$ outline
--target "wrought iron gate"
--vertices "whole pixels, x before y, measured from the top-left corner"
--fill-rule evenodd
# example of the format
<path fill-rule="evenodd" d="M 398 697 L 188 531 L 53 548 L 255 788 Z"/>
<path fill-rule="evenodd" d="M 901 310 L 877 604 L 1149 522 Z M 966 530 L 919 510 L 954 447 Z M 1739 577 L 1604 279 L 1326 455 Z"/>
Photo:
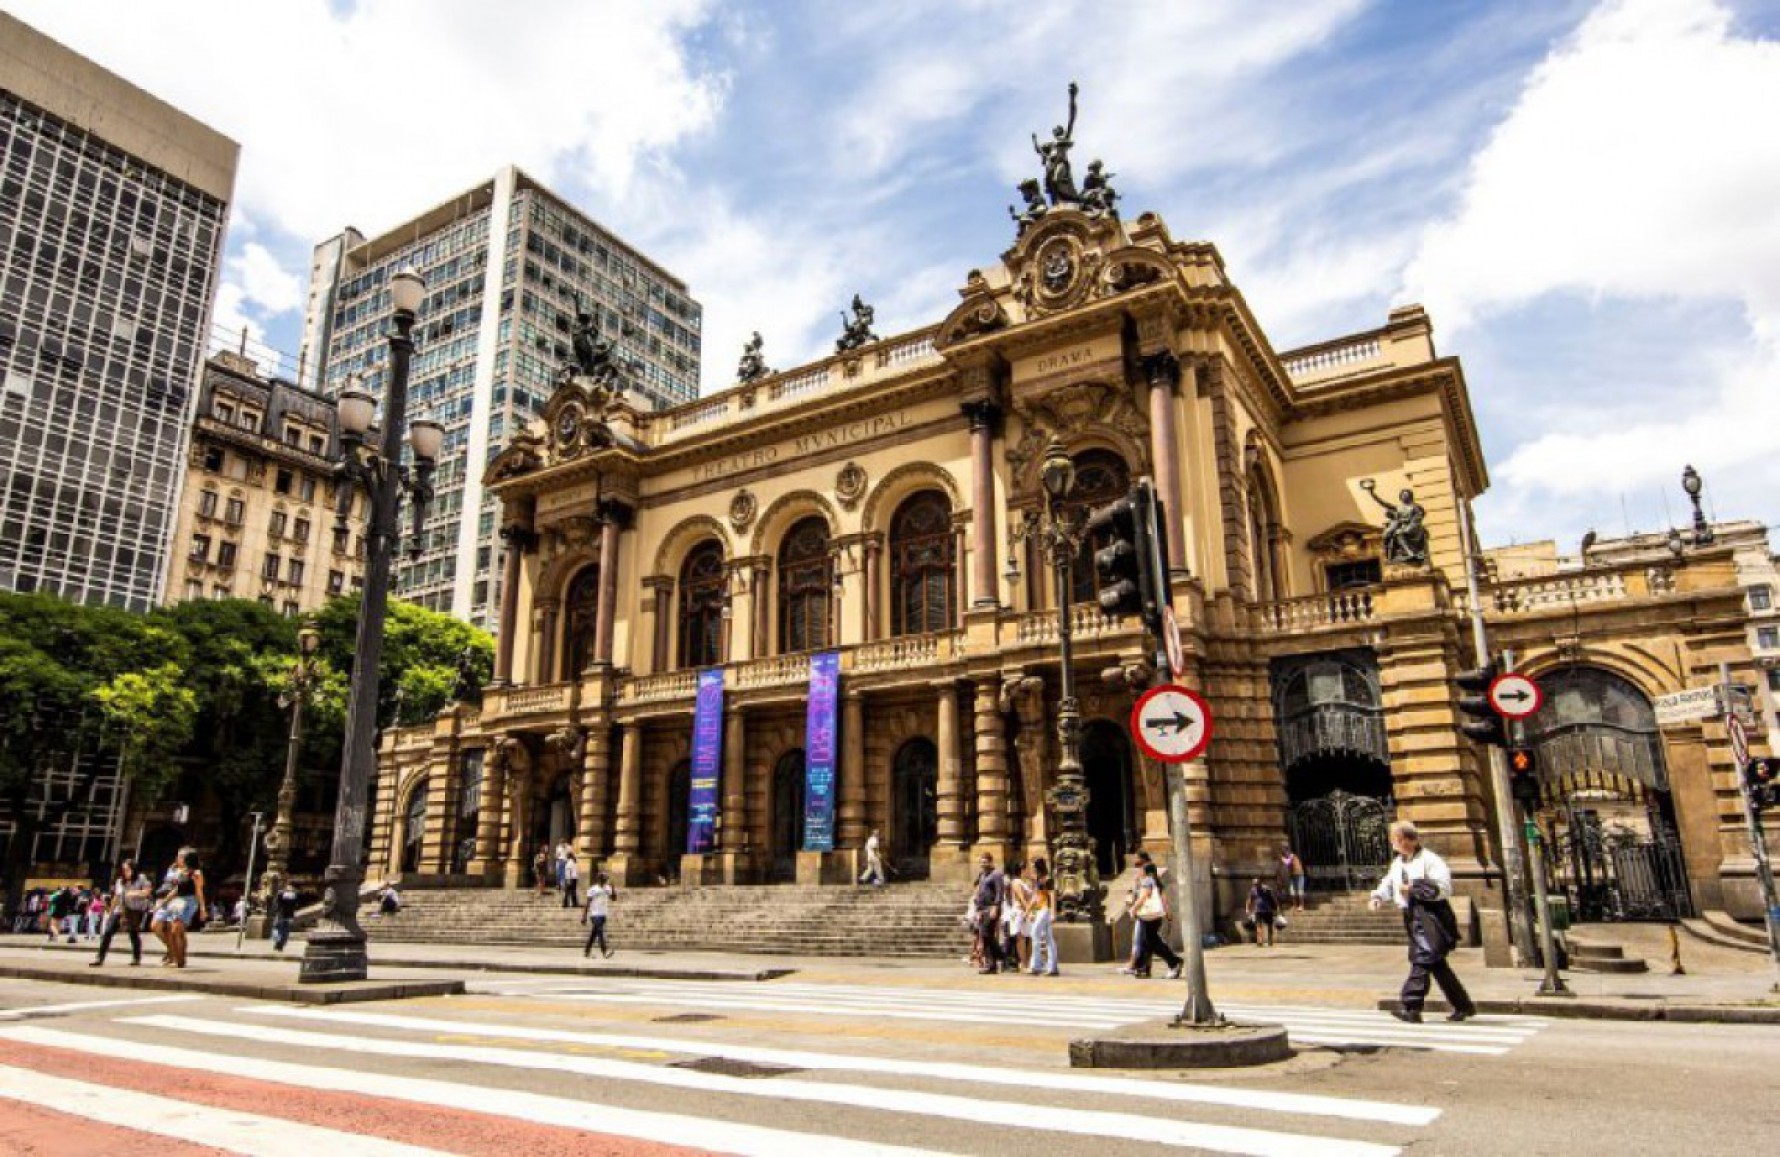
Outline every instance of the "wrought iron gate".
<path fill-rule="evenodd" d="M 1288 810 L 1287 823 L 1295 851 L 1305 866 L 1310 888 L 1323 890 L 1343 890 L 1374 885 L 1391 862 L 1388 829 L 1393 812 L 1387 800 L 1335 790 L 1328 795 L 1301 802 Z"/>
<path fill-rule="evenodd" d="M 1558 837 L 1545 843 L 1547 871 L 1554 887 L 1568 895 L 1574 918 L 1580 921 L 1663 921 L 1694 916 L 1681 842 L 1667 824 L 1653 824 L 1653 832 L 1632 837 L 1605 831 L 1593 811 L 1575 811 L 1570 824 Z"/>

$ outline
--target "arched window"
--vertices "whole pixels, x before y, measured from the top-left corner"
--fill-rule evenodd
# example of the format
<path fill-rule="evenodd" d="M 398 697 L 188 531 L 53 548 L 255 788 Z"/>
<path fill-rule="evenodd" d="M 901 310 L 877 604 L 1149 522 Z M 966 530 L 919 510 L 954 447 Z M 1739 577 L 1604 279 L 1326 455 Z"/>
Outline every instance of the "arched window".
<path fill-rule="evenodd" d="M 595 657 L 599 577 L 597 565 L 589 565 L 577 573 L 569 586 L 566 601 L 565 643 L 564 652 L 567 665 L 562 677 L 567 680 L 575 680 Z"/>
<path fill-rule="evenodd" d="M 1131 485 L 1130 470 L 1124 461 L 1112 451 L 1091 449 L 1074 456 L 1076 479 L 1068 501 L 1071 506 L 1090 512 L 1128 494 Z M 1104 543 L 1091 536 L 1086 536 L 1072 568 L 1072 602 L 1093 602 L 1099 584 L 1094 564 L 1094 554 Z"/>
<path fill-rule="evenodd" d="M 407 873 L 419 870 L 425 832 L 428 797 L 427 784 L 425 780 L 415 787 L 410 796 L 405 814 L 401 863 L 401 871 Z"/>
<path fill-rule="evenodd" d="M 910 498 L 897 510 L 890 527 L 892 635 L 906 635 L 945 630 L 953 627 L 955 595 L 955 538 L 951 525 L 951 511 L 948 499 L 937 491 L 925 491 Z"/>
<path fill-rule="evenodd" d="M 724 599 L 724 561 L 721 543 L 711 540 L 697 546 L 687 557 L 680 570 L 679 585 L 681 594 L 678 639 L 679 665 L 683 668 L 710 666 L 721 662 L 721 634 Z"/>
<path fill-rule="evenodd" d="M 810 517 L 795 524 L 786 535 L 778 554 L 779 592 L 780 653 L 788 653 L 815 649 L 828 644 L 832 574 L 827 523 L 820 517 Z"/>
<path fill-rule="evenodd" d="M 1273 537 L 1279 521 L 1272 493 L 1265 476 L 1258 467 L 1249 472 L 1247 482 L 1248 527 L 1255 580 L 1254 598 L 1258 601 L 1271 602 L 1285 597 L 1281 582 Z"/>

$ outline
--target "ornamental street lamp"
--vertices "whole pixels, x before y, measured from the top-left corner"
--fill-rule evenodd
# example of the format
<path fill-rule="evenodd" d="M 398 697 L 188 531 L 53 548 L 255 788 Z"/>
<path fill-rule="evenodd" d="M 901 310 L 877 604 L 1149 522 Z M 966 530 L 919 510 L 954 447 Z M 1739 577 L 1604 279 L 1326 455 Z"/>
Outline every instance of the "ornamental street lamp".
<path fill-rule="evenodd" d="M 306 983 L 364 980 L 367 973 L 366 937 L 356 917 L 362 880 L 368 785 L 375 768 L 379 671 L 393 548 L 399 533 L 399 504 L 405 491 L 411 498 L 412 554 L 418 555 L 427 508 L 432 498 L 432 476 L 445 433 L 437 421 L 415 421 L 407 431 L 414 464 L 411 472 L 401 464 L 414 320 L 425 293 L 425 283 L 419 274 L 407 269 L 389 279 L 394 321 L 388 336 L 390 365 L 380 449 L 367 447 L 376 401 L 361 389 L 343 392 L 338 408 L 343 447 L 336 526 L 345 529 L 356 489 L 364 489 L 369 507 L 365 576 L 356 634 L 330 864 L 325 873 L 321 917 L 307 941 L 298 979 Z"/>
<path fill-rule="evenodd" d="M 1701 499 L 1703 480 L 1696 470 L 1690 464 L 1684 467 L 1682 478 L 1682 485 L 1691 502 L 1693 518 L 1692 545 L 1703 546 L 1711 544 L 1714 540 L 1714 534 L 1702 510 Z"/>
<path fill-rule="evenodd" d="M 1060 918 L 1066 921 L 1099 920 L 1101 913 L 1101 891 L 1086 811 L 1089 798 L 1079 754 L 1080 710 L 1075 691 L 1071 619 L 1071 570 L 1085 533 L 1083 514 L 1064 506 L 1075 485 L 1075 467 L 1063 444 L 1054 438 L 1046 449 L 1041 468 L 1041 481 L 1047 501 L 1044 516 L 1028 510 L 1023 521 L 1010 528 L 1013 544 L 1035 537 L 1047 554 L 1054 577 L 1060 656 L 1060 696 L 1057 725 L 1060 742 L 1060 757 L 1053 785 L 1045 796 L 1057 822 L 1053 848 L 1053 876 L 1056 882 Z M 1020 576 L 1011 551 L 1005 578 L 1014 582 Z"/>
<path fill-rule="evenodd" d="M 274 821 L 265 841 L 268 858 L 257 903 L 262 912 L 269 912 L 271 901 L 281 889 L 287 872 L 302 739 L 302 722 L 306 702 L 318 678 L 315 659 L 321 636 L 312 623 L 305 621 L 298 633 L 298 655 L 291 672 L 289 690 L 280 697 L 280 705 L 291 707 L 291 723 L 287 746 L 287 761 L 278 794 Z"/>

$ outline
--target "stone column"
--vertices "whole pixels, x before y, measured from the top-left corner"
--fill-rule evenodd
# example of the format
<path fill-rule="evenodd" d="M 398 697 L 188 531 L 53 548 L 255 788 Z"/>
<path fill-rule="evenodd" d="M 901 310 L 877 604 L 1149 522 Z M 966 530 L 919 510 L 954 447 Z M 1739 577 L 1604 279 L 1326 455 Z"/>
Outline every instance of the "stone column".
<path fill-rule="evenodd" d="M 601 500 L 598 511 L 600 529 L 599 574 L 595 631 L 595 663 L 608 667 L 612 664 L 614 646 L 616 598 L 619 576 L 619 552 L 621 531 L 629 519 L 629 508 L 612 500 Z"/>
<path fill-rule="evenodd" d="M 609 725 L 595 725 L 587 731 L 583 756 L 583 778 L 578 825 L 578 843 L 580 853 L 590 868 L 606 854 L 607 834 L 606 816 L 611 766 L 611 729 Z"/>
<path fill-rule="evenodd" d="M 675 667 L 676 657 L 673 653 L 672 602 L 674 581 L 671 577 L 657 576 L 646 580 L 645 585 L 653 590 L 654 621 L 652 638 L 653 648 L 651 671 L 656 674 L 668 671 Z"/>
<path fill-rule="evenodd" d="M 842 742 L 838 807 L 837 848 L 846 849 L 863 848 L 869 827 L 866 812 L 864 709 L 863 693 L 849 690 L 843 697 Z"/>
<path fill-rule="evenodd" d="M 962 407 L 969 419 L 972 463 L 972 492 L 973 586 L 971 605 L 978 608 L 993 608 L 1000 605 L 996 594 L 997 564 L 996 519 L 994 505 L 993 444 L 1000 409 L 985 398 L 964 403 Z"/>
<path fill-rule="evenodd" d="M 752 560 L 753 568 L 750 590 L 754 613 L 753 644 L 748 658 L 761 658 L 770 654 L 775 646 L 770 632 L 772 596 L 770 578 L 770 558 L 760 557 Z"/>
<path fill-rule="evenodd" d="M 540 604 L 538 618 L 542 638 L 538 650 L 539 659 L 537 683 L 542 684 L 557 682 L 555 656 L 560 600 L 552 599 Z"/>
<path fill-rule="evenodd" d="M 967 850 L 969 842 L 965 824 L 966 814 L 962 770 L 958 745 L 958 709 L 956 688 L 949 679 L 933 684 L 938 697 L 937 745 L 938 749 L 937 790 L 937 850 L 962 855 Z"/>
<path fill-rule="evenodd" d="M 619 787 L 614 837 L 614 854 L 607 863 L 605 868 L 617 886 L 623 887 L 643 882 L 644 876 L 641 862 L 643 818 L 641 780 L 641 725 L 636 719 L 621 720 Z"/>
<path fill-rule="evenodd" d="M 1181 506 L 1180 469 L 1177 445 L 1174 399 L 1180 376 L 1180 365 L 1173 353 L 1165 349 L 1139 358 L 1139 366 L 1148 385 L 1148 393 L 1152 459 L 1155 464 L 1157 492 L 1164 505 L 1168 523 L 1167 564 L 1171 575 L 1186 575 L 1186 561 L 1184 521 Z"/>
<path fill-rule="evenodd" d="M 472 874 L 485 875 L 500 864 L 500 842 L 506 789 L 505 785 L 508 756 L 505 745 L 509 740 L 496 736 L 486 752 L 478 818 L 476 851 L 468 870 Z"/>
<path fill-rule="evenodd" d="M 1000 689 L 998 676 L 988 675 L 978 680 L 974 699 L 973 728 L 976 755 L 978 851 L 995 855 L 998 864 L 1002 864 L 1011 845 L 1011 831 L 1009 819 L 1009 774 L 1004 727 L 999 705 Z"/>
<path fill-rule="evenodd" d="M 872 533 L 864 538 L 864 562 L 865 584 L 864 607 L 864 642 L 874 641 L 882 636 L 880 603 L 881 575 L 881 558 L 884 541 L 880 534 Z"/>
<path fill-rule="evenodd" d="M 741 707 L 732 705 L 728 708 L 725 718 L 722 756 L 723 766 L 720 789 L 722 800 L 720 850 L 726 853 L 740 853 L 747 845 L 747 825 L 745 781 L 746 731 L 744 715 Z"/>
<path fill-rule="evenodd" d="M 529 854 L 525 830 L 529 817 L 529 793 L 530 783 L 529 768 L 510 768 L 506 780 L 503 826 L 506 834 L 506 864 L 505 881 L 508 888 L 521 887 L 528 878 Z"/>
<path fill-rule="evenodd" d="M 506 550 L 493 682 L 498 685 L 507 685 L 512 683 L 512 662 L 518 625 L 519 589 L 524 557 L 536 544 L 536 536 L 531 529 L 533 500 L 528 499 L 509 508 L 509 519 L 499 532 Z"/>

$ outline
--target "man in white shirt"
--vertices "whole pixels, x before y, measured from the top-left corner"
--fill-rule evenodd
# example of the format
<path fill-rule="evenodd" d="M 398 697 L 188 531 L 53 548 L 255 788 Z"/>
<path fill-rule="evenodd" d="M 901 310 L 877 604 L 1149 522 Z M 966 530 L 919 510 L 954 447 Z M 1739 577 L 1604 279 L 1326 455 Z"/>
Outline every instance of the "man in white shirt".
<path fill-rule="evenodd" d="M 607 943 L 605 931 L 611 901 L 615 899 L 615 890 L 605 873 L 599 873 L 589 887 L 587 901 L 581 923 L 591 925 L 583 957 L 589 957 L 596 941 L 604 957 L 610 957 L 612 952 Z"/>
<path fill-rule="evenodd" d="M 1476 1015 L 1476 1007 L 1446 958 L 1458 942 L 1458 928 L 1451 906 L 1452 880 L 1450 868 L 1438 854 L 1422 847 L 1415 824 L 1398 820 L 1390 825 L 1390 839 L 1398 854 L 1368 902 L 1374 909 L 1393 902 L 1400 910 L 1409 939 L 1410 972 L 1402 987 L 1400 1008 L 1392 1011 L 1398 1019 L 1419 1024 L 1431 978 L 1438 986 L 1452 1008 L 1448 1021 L 1463 1021 Z"/>
<path fill-rule="evenodd" d="M 885 881 L 884 869 L 881 857 L 880 838 L 877 829 L 872 829 L 864 847 L 866 867 L 860 878 L 861 883 L 869 883 L 875 886 L 882 886 Z"/>

